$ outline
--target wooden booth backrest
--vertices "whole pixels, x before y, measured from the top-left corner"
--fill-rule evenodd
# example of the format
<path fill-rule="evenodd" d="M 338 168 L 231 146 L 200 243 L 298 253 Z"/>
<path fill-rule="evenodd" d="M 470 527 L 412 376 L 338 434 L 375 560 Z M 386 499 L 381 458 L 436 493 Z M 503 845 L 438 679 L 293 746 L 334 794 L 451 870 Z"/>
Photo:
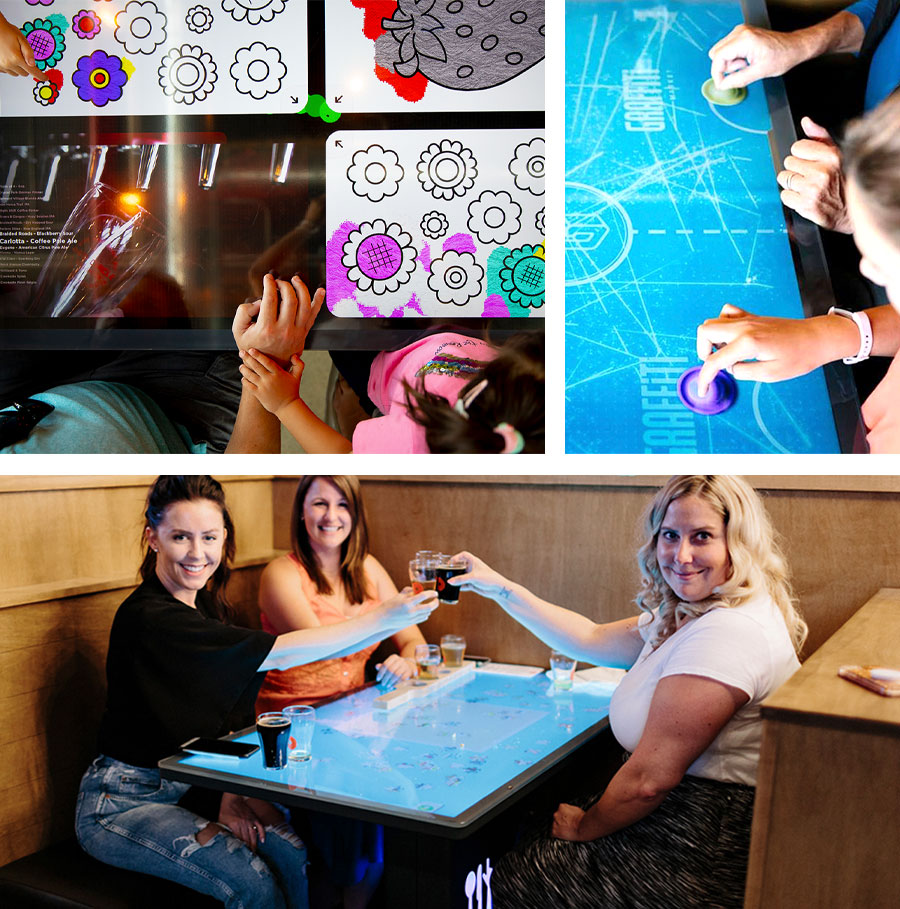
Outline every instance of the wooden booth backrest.
<path fill-rule="evenodd" d="M 77 780 L 94 755 L 97 726 L 105 695 L 104 669 L 109 628 L 116 609 L 136 583 L 144 497 L 151 477 L 20 477 L 0 479 L 0 866 L 71 835 Z M 638 578 L 635 560 L 638 517 L 662 478 L 550 477 L 491 478 L 363 477 L 374 551 L 401 587 L 406 581 L 408 560 L 417 549 L 470 550 L 541 595 L 603 621 L 631 614 Z M 750 479 L 762 490 L 794 571 L 797 593 L 811 629 L 808 655 L 882 586 L 900 586 L 897 532 L 900 522 L 900 482 L 891 478 L 768 478 Z M 247 625 L 257 626 L 256 594 L 261 567 L 278 551 L 289 548 L 289 516 L 297 477 L 221 477 L 236 526 L 238 556 L 232 592 Z M 470 651 L 502 660 L 547 666 L 548 649 L 490 602 L 464 592 L 459 605 L 440 608 L 423 628 L 429 642 L 452 630 L 465 633 Z"/>

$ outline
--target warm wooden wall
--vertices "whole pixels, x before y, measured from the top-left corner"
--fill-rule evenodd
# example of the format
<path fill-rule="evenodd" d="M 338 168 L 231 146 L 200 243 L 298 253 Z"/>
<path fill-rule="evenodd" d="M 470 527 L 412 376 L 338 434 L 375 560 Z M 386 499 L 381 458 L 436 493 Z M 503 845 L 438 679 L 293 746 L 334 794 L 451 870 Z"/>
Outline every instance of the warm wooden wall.
<path fill-rule="evenodd" d="M 0 866 L 72 834 L 75 798 L 81 774 L 95 754 L 96 734 L 105 697 L 105 660 L 109 630 L 116 608 L 134 587 L 138 564 L 143 502 L 149 478 L 41 478 L 0 482 L 0 698 Z M 242 605 L 244 622 L 256 622 L 255 598 L 261 566 L 272 557 L 272 502 L 269 478 L 225 481 L 227 499 L 236 524 L 239 567 L 230 589 L 235 602 Z"/>
<path fill-rule="evenodd" d="M 142 505 L 149 477 L 0 479 L 0 746 L 0 865 L 70 834 L 78 778 L 94 753 L 96 729 L 104 696 L 104 666 L 109 626 L 116 608 L 135 584 Z M 546 597 L 601 620 L 627 615 L 638 582 L 634 559 L 637 519 L 660 478 L 366 478 L 364 482 L 375 552 L 400 584 L 405 582 L 407 561 L 417 549 L 471 549 L 497 568 Z M 782 478 L 760 478 L 754 484 L 763 489 L 776 525 L 784 536 L 802 604 L 812 627 L 810 653 L 881 586 L 900 586 L 897 529 L 900 524 L 900 481 L 894 478 L 831 478 L 798 482 Z M 296 477 L 224 478 L 237 529 L 238 564 L 233 591 L 246 623 L 256 624 L 255 596 L 261 565 L 289 544 L 288 519 Z M 547 665 L 547 648 L 490 602 L 465 593 L 459 605 L 440 608 L 425 627 L 426 638 L 435 642 L 446 630 L 465 633 L 471 651 L 502 660 Z"/>

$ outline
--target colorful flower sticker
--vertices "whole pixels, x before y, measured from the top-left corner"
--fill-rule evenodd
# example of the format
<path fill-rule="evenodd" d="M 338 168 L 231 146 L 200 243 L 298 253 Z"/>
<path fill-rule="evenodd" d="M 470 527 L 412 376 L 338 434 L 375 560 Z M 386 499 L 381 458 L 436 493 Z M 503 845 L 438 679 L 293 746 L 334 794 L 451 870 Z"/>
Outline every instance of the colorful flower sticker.
<path fill-rule="evenodd" d="M 470 149 L 464 147 L 461 142 L 445 139 L 438 143 L 431 143 L 420 156 L 417 168 L 418 172 L 417 176 L 424 190 L 432 194 L 435 198 L 448 199 L 463 195 L 473 187 L 477 173 L 477 163 Z"/>
<path fill-rule="evenodd" d="M 32 6 L 37 5 L 41 5 L 48 6 L 52 4 L 55 0 L 26 0 L 27 3 Z"/>
<path fill-rule="evenodd" d="M 129 0 L 125 7 L 115 16 L 116 28 L 113 36 L 130 53 L 152 54 L 158 46 L 164 42 L 167 36 L 166 29 L 167 19 L 164 13 L 160 12 L 155 2 L 151 0 Z"/>
<path fill-rule="evenodd" d="M 37 19 L 24 24 L 21 30 L 32 49 L 35 60 L 35 65 L 42 71 L 53 67 L 62 60 L 66 45 L 62 30 L 57 24 L 50 19 Z"/>
<path fill-rule="evenodd" d="M 222 0 L 223 11 L 229 12 L 234 20 L 240 22 L 245 19 L 251 25 L 257 25 L 261 22 L 267 22 L 272 20 L 276 14 L 280 13 L 284 10 L 286 0 Z"/>
<path fill-rule="evenodd" d="M 432 239 L 439 239 L 447 234 L 449 227 L 449 222 L 447 218 L 443 213 L 436 211 L 426 212 L 420 223 L 420 228 L 424 235 Z"/>
<path fill-rule="evenodd" d="M 523 245 L 505 257 L 499 273 L 502 289 L 511 305 L 516 303 L 525 308 L 539 308 L 544 305 L 545 282 L 545 271 L 544 250 L 542 246 Z"/>
<path fill-rule="evenodd" d="M 49 80 L 36 82 L 33 89 L 33 93 L 35 100 L 44 106 L 54 104 L 59 95 L 59 89 L 54 83 Z"/>
<path fill-rule="evenodd" d="M 397 194 L 400 183 L 404 176 L 404 169 L 399 163 L 399 157 L 397 153 L 378 144 L 373 144 L 367 148 L 356 151 L 353 156 L 351 165 L 347 171 L 347 178 L 351 184 L 352 191 L 358 196 L 377 202 Z"/>
<path fill-rule="evenodd" d="M 208 7 L 200 5 L 189 8 L 186 16 L 185 21 L 189 29 L 194 32 L 199 34 L 205 32 L 212 26 L 214 19 L 212 12 Z"/>
<path fill-rule="evenodd" d="M 217 67 L 210 54 L 204 51 L 201 47 L 185 44 L 170 50 L 162 59 L 158 69 L 159 83 L 165 94 L 174 98 L 176 103 L 192 104 L 196 101 L 202 101 L 213 91 L 217 78 Z"/>
<path fill-rule="evenodd" d="M 396 223 L 387 224 L 382 218 L 371 222 L 362 222 L 358 229 L 351 231 L 343 246 L 341 263 L 348 269 L 348 278 L 362 291 L 371 291 L 378 295 L 395 292 L 401 285 L 409 281 L 416 264 L 416 250 L 412 243 L 412 237 Z"/>
<path fill-rule="evenodd" d="M 477 236 L 482 243 L 491 243 L 504 244 L 516 233 L 520 230 L 522 208 L 507 191 L 494 192 L 487 189 L 474 201 L 469 204 L 468 229 Z"/>
<path fill-rule="evenodd" d="M 431 265 L 431 274 L 428 279 L 428 286 L 436 295 L 440 302 L 462 306 L 481 293 L 483 280 L 485 272 L 481 265 L 477 263 L 472 253 L 449 250 L 440 258 L 434 260 Z"/>
<path fill-rule="evenodd" d="M 74 16 L 72 20 L 72 26 L 73 30 L 78 37 L 84 39 L 92 39 L 101 32 L 101 20 L 94 12 L 86 10 L 80 10 Z"/>
<path fill-rule="evenodd" d="M 72 77 L 72 82 L 78 89 L 78 96 L 82 101 L 90 102 L 99 107 L 103 107 L 109 102 L 119 100 L 122 96 L 122 89 L 128 79 L 128 74 L 124 68 L 122 59 L 114 55 L 109 55 L 101 50 L 96 50 L 89 56 L 82 56 L 78 61 L 76 70 Z"/>
<path fill-rule="evenodd" d="M 528 143 L 523 143 L 517 146 L 513 160 L 509 164 L 509 169 L 514 177 L 516 186 L 520 189 L 526 190 L 535 195 L 544 195 L 545 155 L 545 140 L 537 136 Z"/>
<path fill-rule="evenodd" d="M 287 67 L 282 61 L 280 52 L 277 48 L 268 46 L 261 42 L 254 42 L 251 46 L 239 49 L 230 68 L 230 73 L 236 84 L 237 91 L 242 94 L 248 94 L 257 100 L 280 91 L 282 80 L 287 72 Z"/>

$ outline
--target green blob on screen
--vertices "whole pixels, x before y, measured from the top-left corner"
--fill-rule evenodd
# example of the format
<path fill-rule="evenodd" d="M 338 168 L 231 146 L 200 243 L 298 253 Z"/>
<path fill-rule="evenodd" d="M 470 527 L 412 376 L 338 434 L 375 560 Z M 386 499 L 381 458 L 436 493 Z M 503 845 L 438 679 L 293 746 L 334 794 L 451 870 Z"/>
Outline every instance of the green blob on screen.
<path fill-rule="evenodd" d="M 335 111 L 330 108 L 322 95 L 316 94 L 309 95 L 305 107 L 298 112 L 300 114 L 307 114 L 312 117 L 319 118 L 328 123 L 336 122 L 341 116 L 340 112 Z"/>

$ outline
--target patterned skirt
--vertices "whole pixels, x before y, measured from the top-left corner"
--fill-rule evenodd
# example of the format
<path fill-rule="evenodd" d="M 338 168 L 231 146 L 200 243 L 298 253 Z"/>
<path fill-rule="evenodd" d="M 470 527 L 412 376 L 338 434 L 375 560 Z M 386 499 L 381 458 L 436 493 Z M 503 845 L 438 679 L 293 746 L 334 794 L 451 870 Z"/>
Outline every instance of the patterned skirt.
<path fill-rule="evenodd" d="M 549 837 L 547 827 L 526 837 L 517 849 L 498 860 L 491 882 L 495 909 L 686 909 L 740 909 L 743 901 L 755 788 L 686 776 L 653 813 L 625 829 L 591 842 L 577 843 Z M 598 797 L 577 803 L 586 808 Z"/>

